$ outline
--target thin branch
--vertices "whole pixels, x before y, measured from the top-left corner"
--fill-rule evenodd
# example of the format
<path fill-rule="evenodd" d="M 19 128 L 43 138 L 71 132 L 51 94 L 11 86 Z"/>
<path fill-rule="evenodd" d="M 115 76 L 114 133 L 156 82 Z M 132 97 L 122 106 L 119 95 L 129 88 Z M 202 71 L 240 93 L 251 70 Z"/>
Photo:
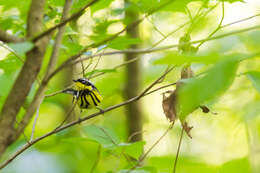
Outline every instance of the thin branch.
<path fill-rule="evenodd" d="M 86 9 L 95 3 L 99 1 L 100 0 L 92 0 L 77 12 L 73 14 L 68 18 L 64 20 L 60 23 L 52 27 L 40 34 L 34 37 L 34 38 L 31 40 L 35 42 L 37 40 L 47 35 L 58 28 L 59 28 L 65 25 L 69 22 L 81 16 L 85 10 Z"/>
<path fill-rule="evenodd" d="M 74 84 L 72 84 L 66 87 L 65 88 L 65 89 L 60 90 L 50 94 L 45 95 L 45 98 L 54 96 L 58 94 L 62 93 L 68 89 L 74 86 Z"/>
<path fill-rule="evenodd" d="M 97 61 L 97 62 L 93 68 L 92 72 L 93 71 L 97 68 L 97 67 L 102 57 L 102 55 L 100 55 Z M 88 76 L 89 79 L 93 78 L 91 73 L 89 77 Z M 102 51 L 104 54 L 105 49 Z"/>
<path fill-rule="evenodd" d="M 191 23 L 189 22 L 191 21 L 187 22 L 183 24 L 171 32 L 169 33 L 160 40 L 151 46 L 149 49 L 151 49 L 157 46 L 158 45 L 170 36 L 174 34 L 174 33 L 178 31 L 188 24 Z"/>
<path fill-rule="evenodd" d="M 149 18 L 150 17 L 147 17 L 147 21 L 152 25 L 155 30 L 156 31 L 161 35 L 164 37 L 166 37 L 165 34 L 162 33 L 154 24 Z M 141 11 L 144 13 L 145 13 L 145 10 L 135 3 L 133 2 L 130 3 L 132 4 L 136 7 Z"/>
<path fill-rule="evenodd" d="M 188 29 L 187 34 L 190 34 L 194 28 L 196 26 L 194 25 L 198 23 L 200 18 L 204 18 L 205 17 L 213 10 L 217 7 L 219 3 L 216 4 L 210 8 L 203 14 L 203 11 L 202 14 L 199 14 L 200 12 L 203 8 L 203 3 L 201 6 L 194 18 L 195 19 L 191 21 L 191 24 Z"/>
<path fill-rule="evenodd" d="M 99 127 L 103 132 L 110 140 L 114 145 L 118 147 L 119 146 L 116 142 L 115 140 L 114 142 L 114 140 L 108 133 L 104 128 L 100 127 Z M 131 160 L 125 153 L 123 150 L 121 153 L 125 158 L 128 162 L 129 163 L 131 164 L 132 161 Z"/>
<path fill-rule="evenodd" d="M 75 125 L 79 124 L 84 121 L 91 119 L 100 115 L 102 115 L 106 112 L 108 112 L 123 106 L 139 100 L 140 99 L 146 95 L 142 93 L 147 93 L 148 90 L 149 92 L 148 88 L 151 88 L 156 84 L 158 83 L 154 82 L 148 86 L 141 94 L 128 100 L 123 102 L 107 108 L 102 111 L 94 113 L 90 115 L 85 117 L 69 123 L 58 128 L 56 128 L 50 132 L 44 135 L 33 140 L 26 144 L 16 152 L 8 159 L 0 165 L 0 169 L 4 168 L 5 167 L 10 163 L 18 156 L 33 145 L 38 142 L 50 136 L 66 129 Z M 167 74 L 169 73 L 169 70 L 168 70 L 164 72 L 162 76 L 161 76 L 155 81 L 158 81 Z M 139 96 L 142 95 L 141 97 Z"/>
<path fill-rule="evenodd" d="M 67 63 L 64 63 L 57 68 L 50 76 L 50 78 L 53 77 L 53 76 L 64 68 L 68 66 L 70 66 L 79 63 L 80 61 L 84 61 L 89 59 L 95 57 L 102 55 L 103 56 L 107 55 L 124 54 L 129 53 L 142 54 L 146 54 L 150 53 L 157 52 L 169 49 L 176 48 L 180 46 L 179 44 L 172 44 L 174 45 L 165 46 L 157 48 L 151 49 L 130 49 L 126 50 L 109 52 L 97 54 L 85 57 L 80 60 L 75 60 L 71 62 Z M 256 26 L 246 28 L 238 30 L 215 36 L 208 38 L 191 41 L 190 44 L 196 44 L 202 42 L 206 42 L 208 41 L 220 39 L 225 37 L 233 35 L 238 34 L 249 31 L 259 29 L 260 27 L 260 25 L 256 25 Z"/>
<path fill-rule="evenodd" d="M 17 37 L 8 33 L 5 31 L 1 29 L 0 30 L 0 41 L 4 42 L 5 43 L 13 43 L 22 42 L 26 40 L 23 38 Z"/>
<path fill-rule="evenodd" d="M 128 173 L 136 169 L 144 160 L 153 149 L 167 134 L 172 128 L 174 124 L 175 123 L 171 123 L 170 125 L 160 138 L 157 140 L 156 141 L 144 154 L 140 157 L 135 165 L 129 170 L 128 171 L 127 173 Z"/>
<path fill-rule="evenodd" d="M 28 95 L 33 83 L 34 83 L 37 78 L 39 72 L 42 64 L 46 48 L 49 41 L 49 35 L 41 39 L 36 42 L 33 49 L 26 53 L 26 60 L 18 74 L 14 83 L 6 98 L 1 110 L 0 128 L 1 137 L 0 138 L 0 154 L 1 156 L 8 146 L 14 142 L 17 138 L 16 131 L 13 127 L 14 127 L 15 120 L 18 113 L 26 100 L 27 95 Z M 33 0 L 30 7 L 28 14 L 27 27 L 27 35 L 28 37 L 32 36 L 36 33 L 42 31 L 43 23 L 45 0 Z"/>
<path fill-rule="evenodd" d="M 36 124 L 39 116 L 39 111 L 41 103 L 40 103 L 37 109 L 34 121 L 31 134 L 30 141 L 32 141 L 34 136 L 34 133 L 36 128 Z"/>
<path fill-rule="evenodd" d="M 256 14 L 256 15 L 251 16 L 237 21 L 226 24 L 221 26 L 221 28 L 224 28 L 232 25 L 246 21 L 254 18 L 260 16 L 260 14 Z"/>
<path fill-rule="evenodd" d="M 225 16 L 224 1 L 222 1 L 222 16 L 220 21 L 217 27 L 208 37 L 209 38 L 210 38 L 218 31 L 222 28 L 222 24 Z M 204 41 L 200 42 L 200 43 L 196 48 L 198 51 L 199 47 L 206 41 Z"/>
<path fill-rule="evenodd" d="M 176 173 L 176 170 L 178 158 L 180 150 L 182 140 L 184 131 L 184 128 L 182 128 L 181 132 L 181 136 L 180 137 L 178 146 L 176 155 L 174 163 L 173 172 L 174 173 Z"/>
<path fill-rule="evenodd" d="M 176 82 L 172 83 L 171 83 L 157 88 L 151 91 L 146 93 L 145 96 L 157 91 L 171 86 L 176 85 Z"/>
<path fill-rule="evenodd" d="M 124 61 L 124 63 L 122 63 L 113 67 L 112 69 L 115 70 L 124 66 L 133 62 L 138 61 L 136 60 L 140 59 L 140 57 L 135 57 L 137 58 L 130 59 L 132 60 Z M 95 75 L 90 76 L 89 79 L 92 79 L 96 77 L 100 76 L 107 73 L 103 72 L 101 72 Z"/>
<path fill-rule="evenodd" d="M 104 44 L 115 39 L 116 38 L 121 34 L 127 30 L 138 25 L 146 18 L 153 14 L 153 13 L 174 2 L 174 0 L 168 0 L 168 1 L 162 4 L 158 7 L 151 10 L 143 17 L 131 23 L 124 28 L 120 31 L 113 35 L 99 42 L 95 43 L 93 43 L 87 46 L 77 54 L 72 56 L 59 67 L 50 75 L 48 80 L 50 80 L 56 73 L 69 64 L 73 61 L 81 56 L 90 48 L 95 48 Z M 95 56 L 94 54 L 93 56 Z M 99 55 L 100 57 L 100 54 Z"/>
<path fill-rule="evenodd" d="M 100 160 L 101 156 L 101 148 L 102 148 L 100 144 L 98 146 L 96 159 L 90 171 L 90 173 L 93 173 L 95 170 Z"/>
<path fill-rule="evenodd" d="M 22 120 L 17 129 L 17 136 L 19 136 L 24 129 L 25 128 L 32 117 L 35 111 L 42 101 L 43 101 L 44 97 L 44 93 L 46 89 L 47 85 L 46 79 L 47 79 L 49 75 L 54 69 L 56 65 L 58 58 L 60 46 L 65 29 L 65 26 L 61 26 L 63 27 L 60 27 L 56 37 L 55 40 L 52 52 L 48 66 L 48 67 L 41 83 L 33 99 Z M 61 20 L 62 21 L 66 20 L 66 19 L 69 14 L 70 9 L 72 4 L 72 0 L 66 0 L 66 3 L 65 1 L 63 12 Z"/>
<path fill-rule="evenodd" d="M 60 124 L 60 125 L 57 126 L 56 129 L 61 128 L 59 127 L 63 126 L 70 116 L 74 110 L 77 102 L 78 102 L 78 97 L 77 100 L 75 103 L 74 102 L 71 108 L 67 114 L 66 115 L 64 119 Z"/>
<path fill-rule="evenodd" d="M 147 131 L 143 130 L 142 131 L 138 131 L 133 133 L 128 137 L 127 142 L 130 142 L 134 136 L 135 137 L 137 135 L 142 134 Z"/>
<path fill-rule="evenodd" d="M 55 95 L 63 93 L 63 92 L 72 87 L 73 87 L 74 84 L 72 84 L 70 85 L 66 87 L 64 87 L 66 88 L 61 90 L 45 95 L 45 98 L 55 96 Z M 139 57 L 137 57 L 128 61 L 124 61 L 126 62 L 120 64 L 113 67 L 112 69 L 115 70 L 126 65 L 135 61 L 139 59 Z M 100 76 L 106 74 L 105 72 L 100 72 L 100 73 L 93 75 L 89 77 L 88 78 L 88 79 L 92 79 Z"/>
<path fill-rule="evenodd" d="M 19 59 L 17 60 L 20 60 L 23 64 L 24 62 L 24 61 L 22 57 L 20 56 L 14 51 L 7 46 L 3 43 L 0 42 L 0 46 L 4 48 L 10 52 L 16 57 Z"/>
<path fill-rule="evenodd" d="M 137 97 L 138 99 L 142 97 L 146 94 L 147 94 L 148 91 L 154 86 L 158 83 L 162 81 L 162 79 L 164 79 L 167 74 L 172 71 L 174 67 L 170 67 L 170 69 L 168 66 L 167 68 L 163 75 L 162 75 L 156 80 L 151 84 Z"/>
<path fill-rule="evenodd" d="M 48 97 L 56 96 L 55 95 L 63 93 L 65 91 L 73 86 L 73 85 L 74 84 L 70 85 L 64 89 L 54 92 L 50 94 L 45 95 L 46 99 Z M 133 62 L 137 60 L 138 59 L 140 58 L 135 58 L 133 59 L 132 59 L 116 66 L 112 69 L 116 69 L 128 64 Z M 147 95 L 153 92 L 157 91 L 161 89 L 166 88 L 170 86 L 172 86 L 176 84 L 176 82 L 172 83 L 169 84 L 158 88 L 154 91 L 155 90 L 146 93 L 145 95 Z M 94 79 L 92 78 L 98 77 L 104 74 L 106 74 L 105 72 L 101 72 L 97 74 L 90 77 L 89 79 Z"/>

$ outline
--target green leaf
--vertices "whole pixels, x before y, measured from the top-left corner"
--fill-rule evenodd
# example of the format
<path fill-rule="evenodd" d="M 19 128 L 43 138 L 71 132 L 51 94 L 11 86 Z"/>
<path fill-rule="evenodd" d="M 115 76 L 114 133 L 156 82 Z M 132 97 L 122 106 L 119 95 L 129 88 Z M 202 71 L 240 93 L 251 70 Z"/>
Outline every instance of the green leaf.
<path fill-rule="evenodd" d="M 117 172 L 118 173 L 129 173 L 127 172 L 134 173 L 157 173 L 158 172 L 156 168 L 154 167 L 148 166 L 144 166 L 146 167 L 137 168 L 134 170 L 124 169 Z"/>
<path fill-rule="evenodd" d="M 235 57 L 224 60 L 218 63 L 210 69 L 208 71 L 204 76 L 200 77 L 193 78 L 183 85 L 178 92 L 178 110 L 177 114 L 182 121 L 186 118 L 186 116 L 192 112 L 196 109 L 202 104 L 215 98 L 221 95 L 225 91 L 227 90 L 232 83 L 235 77 L 236 72 L 238 67 L 240 57 Z"/>
<path fill-rule="evenodd" d="M 88 138 L 93 140 L 102 145 L 103 147 L 108 148 L 115 148 L 119 142 L 119 140 L 117 136 L 109 129 L 104 127 L 101 127 L 93 125 L 89 125 L 84 127 L 84 131 Z"/>
<path fill-rule="evenodd" d="M 25 53 L 29 51 L 33 48 L 34 44 L 32 42 L 26 41 L 27 42 L 17 43 L 12 43 L 8 44 L 8 45 L 13 51 L 19 55 L 23 55 Z"/>
<path fill-rule="evenodd" d="M 97 73 L 112 73 L 117 72 L 116 69 L 96 69 L 92 71 L 85 74 L 85 76 L 90 76 Z"/>
<path fill-rule="evenodd" d="M 50 5 L 57 6 L 63 6 L 65 2 L 65 0 L 48 0 L 48 4 Z"/>
<path fill-rule="evenodd" d="M 0 60 L 0 69 L 3 69 L 4 70 L 4 74 L 10 74 L 17 71 L 22 64 L 21 60 L 20 60 L 15 56 L 12 54 L 11 54 L 7 56 L 8 57 L 2 60 Z"/>
<path fill-rule="evenodd" d="M 167 55 L 162 58 L 159 59 L 154 61 L 154 64 L 170 64 L 179 66 L 180 65 L 187 63 L 198 63 L 207 64 L 211 64 L 215 63 L 221 59 L 221 56 L 217 53 L 211 53 L 207 55 L 188 54 L 181 54 L 175 51 L 171 52 L 168 52 Z"/>
<path fill-rule="evenodd" d="M 248 103 L 247 104 L 244 108 L 243 106 L 243 116 L 246 121 L 248 121 L 253 120 L 260 115 L 260 100 L 258 99 L 254 100 L 253 100 Z"/>
<path fill-rule="evenodd" d="M 131 143 L 122 143 L 118 145 L 121 147 L 122 147 L 123 151 L 132 157 L 136 159 L 138 159 L 141 155 L 143 152 L 143 148 L 145 144 L 145 142 L 143 141 L 137 141 L 139 142 Z"/>
<path fill-rule="evenodd" d="M 20 11 L 19 15 L 21 18 L 25 18 L 27 15 L 27 14 L 29 7 L 31 1 L 29 1 L 25 0 L 27 1 L 20 0 L 22 1 L 12 0 L 0 0 L 1 7 L 2 5 L 3 7 L 3 11 L 10 10 L 8 9 L 16 8 Z"/>
<path fill-rule="evenodd" d="M 245 73 L 250 81 L 251 81 L 253 85 L 257 90 L 260 94 L 260 72 L 258 71 L 250 71 Z"/>
<path fill-rule="evenodd" d="M 176 0 L 172 3 L 171 3 L 162 9 L 162 10 L 166 11 L 179 12 L 185 12 L 185 9 L 187 5 L 191 2 L 202 1 L 200 2 L 208 3 L 209 0 Z"/>
<path fill-rule="evenodd" d="M 116 38 L 117 39 L 112 40 L 108 46 L 109 47 L 114 49 L 118 49 L 120 50 L 125 49 L 129 47 L 131 45 L 137 44 L 141 42 L 141 40 L 137 38 L 132 38 L 125 36 L 120 36 Z"/>
<path fill-rule="evenodd" d="M 93 32 L 96 34 L 106 34 L 107 32 L 108 27 L 112 24 L 118 22 L 118 20 L 106 20 L 98 22 L 97 23 L 95 27 L 94 26 Z"/>
<path fill-rule="evenodd" d="M 95 13 L 95 12 L 105 8 L 108 8 L 110 4 L 111 4 L 113 0 L 101 0 L 99 1 L 90 7 L 91 8 L 91 12 L 92 14 Z"/>
<path fill-rule="evenodd" d="M 121 170 L 116 173 L 129 173 L 127 172 L 136 173 L 150 173 L 150 171 L 144 170 L 138 169 L 140 170 L 135 170 L 123 169 L 125 170 Z"/>
<path fill-rule="evenodd" d="M 224 173 L 232 173 L 230 172 L 239 173 L 251 173 L 250 166 L 250 164 L 248 158 L 244 158 L 240 159 L 232 160 L 228 162 L 227 162 L 221 166 L 220 170 L 219 171 L 219 172 Z"/>
<path fill-rule="evenodd" d="M 246 2 L 243 0 L 217 0 L 221 2 L 223 2 L 221 1 L 233 3 L 236 2 Z"/>

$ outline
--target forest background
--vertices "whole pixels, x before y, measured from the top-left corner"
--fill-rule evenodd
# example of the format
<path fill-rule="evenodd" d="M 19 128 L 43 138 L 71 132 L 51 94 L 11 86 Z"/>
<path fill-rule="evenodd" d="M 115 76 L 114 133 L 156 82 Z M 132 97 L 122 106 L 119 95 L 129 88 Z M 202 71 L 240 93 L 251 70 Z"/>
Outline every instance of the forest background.
<path fill-rule="evenodd" d="M 260 23 L 260 2 L 256 0 L 94 0 L 0 0 L 0 158 L 0 172 L 7 173 L 77 173 L 96 172 L 141 173 L 176 172 L 180 173 L 195 172 L 204 173 L 260 173 L 260 63 L 259 59 Z M 86 77 L 94 83 L 104 98 L 99 107 L 103 110 L 94 109 L 80 110 L 72 101 L 72 96 L 61 92 L 65 89 L 73 86 L 73 79 Z"/>

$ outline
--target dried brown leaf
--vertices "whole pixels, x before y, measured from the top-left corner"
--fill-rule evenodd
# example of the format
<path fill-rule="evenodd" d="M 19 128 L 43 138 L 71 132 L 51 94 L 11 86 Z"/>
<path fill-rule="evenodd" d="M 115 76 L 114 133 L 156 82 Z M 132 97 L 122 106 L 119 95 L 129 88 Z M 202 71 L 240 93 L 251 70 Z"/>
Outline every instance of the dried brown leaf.
<path fill-rule="evenodd" d="M 176 118 L 176 107 L 175 109 L 176 101 L 176 90 L 172 91 L 167 91 L 163 93 L 163 100 L 162 105 L 164 113 L 166 117 L 166 118 L 170 120 L 170 122 L 174 122 Z M 166 94 L 168 93 L 170 94 L 167 98 Z"/>
<path fill-rule="evenodd" d="M 193 127 L 194 126 L 189 126 L 187 122 L 185 121 L 186 122 L 182 123 L 182 126 L 187 135 L 191 138 L 193 137 L 191 135 L 190 132 Z"/>
<path fill-rule="evenodd" d="M 199 107 L 201 108 L 203 113 L 209 113 L 210 111 L 211 110 L 207 107 L 203 105 Z"/>

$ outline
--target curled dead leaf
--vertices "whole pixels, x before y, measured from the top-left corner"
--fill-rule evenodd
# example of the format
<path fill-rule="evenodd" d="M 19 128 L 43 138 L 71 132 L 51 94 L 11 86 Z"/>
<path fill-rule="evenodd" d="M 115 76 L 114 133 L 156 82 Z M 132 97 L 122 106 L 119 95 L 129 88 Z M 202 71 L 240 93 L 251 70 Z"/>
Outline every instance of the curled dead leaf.
<path fill-rule="evenodd" d="M 194 126 L 189 126 L 187 122 L 183 122 L 182 125 L 183 128 L 187 135 L 191 138 L 193 137 L 191 135 L 190 132 L 193 127 Z"/>
<path fill-rule="evenodd" d="M 209 113 L 210 111 L 211 110 L 207 107 L 203 105 L 199 107 L 201 108 L 203 113 Z"/>
<path fill-rule="evenodd" d="M 163 93 L 163 100 L 162 105 L 164 113 L 166 117 L 166 118 L 170 120 L 170 122 L 174 122 L 176 118 L 176 107 L 175 109 L 176 101 L 176 90 L 172 91 L 167 91 Z M 166 94 L 171 94 L 168 96 L 166 96 Z"/>

